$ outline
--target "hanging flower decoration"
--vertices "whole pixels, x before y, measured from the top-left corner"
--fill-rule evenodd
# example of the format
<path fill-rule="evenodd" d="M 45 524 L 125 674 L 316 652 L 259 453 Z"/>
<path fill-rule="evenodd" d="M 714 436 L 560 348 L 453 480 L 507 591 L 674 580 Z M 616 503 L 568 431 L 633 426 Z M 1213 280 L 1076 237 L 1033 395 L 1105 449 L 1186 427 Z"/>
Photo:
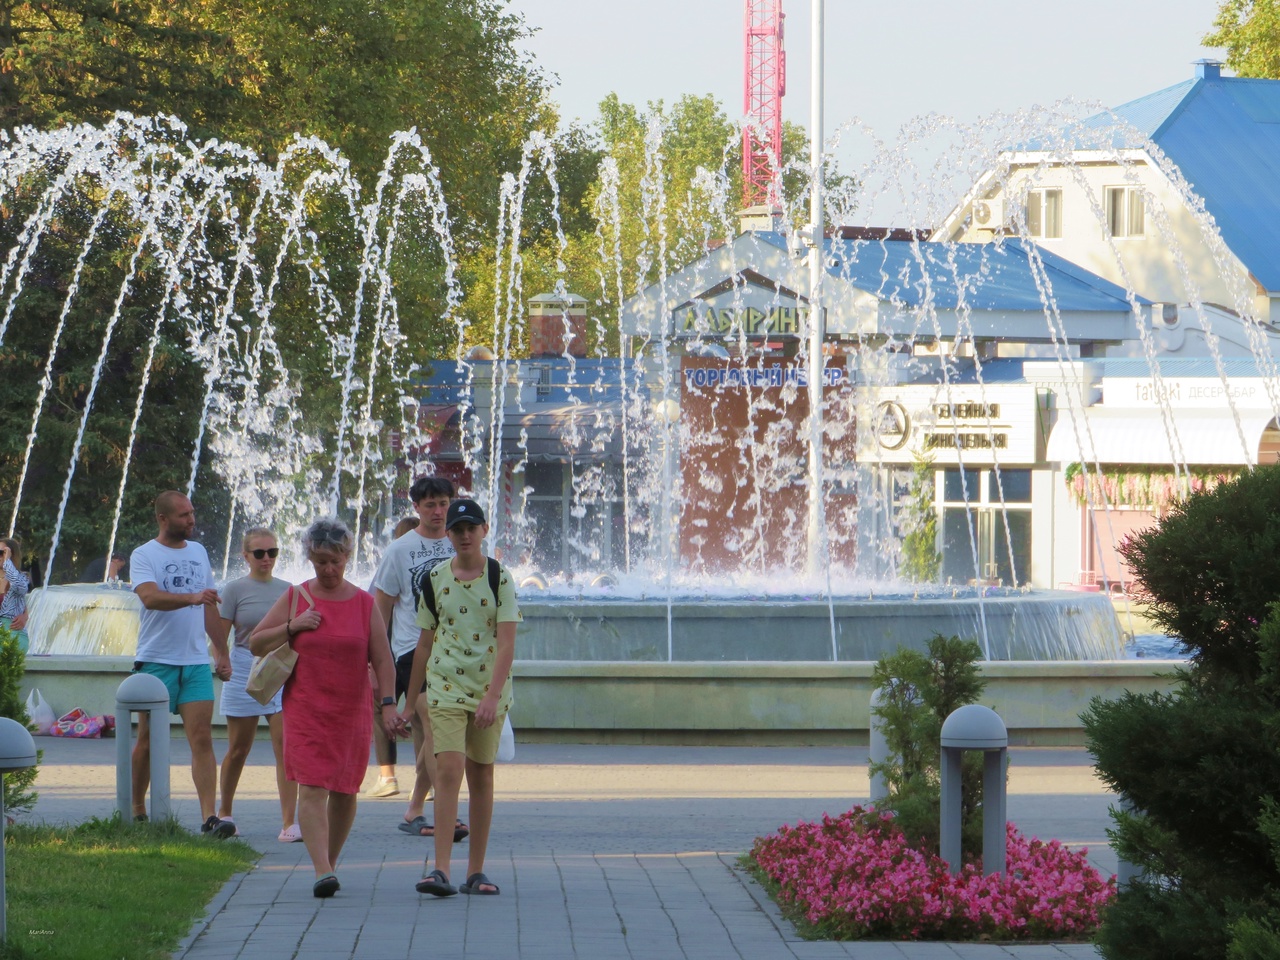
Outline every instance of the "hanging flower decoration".
<path fill-rule="evenodd" d="M 1101 473 L 1094 467 L 1086 471 L 1081 463 L 1072 463 L 1066 468 L 1065 477 L 1068 490 L 1077 505 L 1100 508 L 1104 504 L 1154 510 L 1161 513 L 1193 493 L 1212 490 L 1222 483 L 1232 481 L 1240 475 L 1240 469 L 1220 466 L 1195 466 L 1182 473 L 1174 473 L 1163 467 L 1131 467 L 1103 469 Z"/>

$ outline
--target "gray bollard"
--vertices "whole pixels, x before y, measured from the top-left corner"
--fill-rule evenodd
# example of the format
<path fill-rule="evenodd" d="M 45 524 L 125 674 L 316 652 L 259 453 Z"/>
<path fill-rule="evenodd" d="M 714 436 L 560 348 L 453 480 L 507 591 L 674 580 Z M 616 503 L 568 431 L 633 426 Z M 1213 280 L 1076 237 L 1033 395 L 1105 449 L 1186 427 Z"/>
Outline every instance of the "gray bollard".
<path fill-rule="evenodd" d="M 888 744 L 883 732 L 881 722 L 874 712 L 881 703 L 881 692 L 878 687 L 871 694 L 869 708 L 869 763 L 884 763 L 888 758 L 889 753 Z M 883 776 L 873 772 L 869 776 L 869 803 L 875 807 L 888 796 L 888 789 Z"/>
<path fill-rule="evenodd" d="M 1146 873 L 1144 869 L 1118 856 L 1117 871 L 1116 877 L 1118 889 L 1122 891 L 1128 889 L 1133 880 L 1140 878 Z M 1136 810 L 1132 803 L 1126 799 L 1121 800 L 1121 810 L 1131 813 Z"/>
<path fill-rule="evenodd" d="M 0 786 L 2 786 L 3 773 L 32 767 L 37 763 L 36 749 L 30 732 L 18 722 L 9 718 L 0 717 Z M 4 942 L 6 934 L 6 910 L 4 840 L 5 812 L 3 802 L 3 790 L 0 788 L 0 943 Z"/>
<path fill-rule="evenodd" d="M 961 758 L 964 750 L 980 750 L 984 752 L 983 807 L 983 856 L 984 874 L 1005 873 L 1007 804 L 1005 774 L 1008 741 L 1007 730 L 1001 718 L 992 709 L 972 703 L 954 711 L 944 721 L 941 731 L 941 767 L 940 856 L 948 863 L 951 874 L 959 874 L 962 862 Z"/>
<path fill-rule="evenodd" d="M 151 674 L 131 674 L 118 687 L 116 698 L 117 767 L 116 774 L 116 804 L 123 820 L 128 823 L 132 816 L 132 736 L 131 713 L 150 713 L 150 764 L 151 796 L 150 817 L 154 822 L 170 818 L 170 733 L 169 692 L 163 681 Z"/>

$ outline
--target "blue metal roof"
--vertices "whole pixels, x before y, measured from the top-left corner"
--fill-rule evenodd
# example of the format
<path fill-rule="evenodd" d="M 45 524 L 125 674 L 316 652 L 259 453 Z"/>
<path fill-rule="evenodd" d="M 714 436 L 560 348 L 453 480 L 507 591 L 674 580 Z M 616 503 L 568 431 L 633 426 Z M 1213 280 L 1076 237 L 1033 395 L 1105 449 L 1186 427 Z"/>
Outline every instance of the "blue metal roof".
<path fill-rule="evenodd" d="M 967 307 L 978 310 L 1043 312 L 1045 303 L 1027 249 L 1020 240 L 1007 239 L 1000 243 L 983 244 L 899 241 L 827 240 L 828 274 L 882 299 L 913 307 L 929 302 L 938 309 L 956 309 L 962 298 Z M 1045 292 L 1052 296 L 1060 312 L 1127 312 L 1132 308 L 1124 289 L 1042 248 L 1036 248 L 1048 283 Z M 780 233 L 761 233 L 756 236 L 785 249 L 785 240 Z M 1148 300 L 1136 296 L 1138 304 L 1149 304 Z"/>
<path fill-rule="evenodd" d="M 947 367 L 945 380 L 954 385 L 971 385 L 979 382 L 978 365 L 973 358 L 949 357 L 944 360 L 934 357 L 917 357 L 913 359 L 916 372 L 901 383 L 916 385 L 932 385 L 944 382 L 943 367 Z M 981 361 L 981 382 L 986 385 L 1026 383 L 1023 373 L 1023 358 L 992 358 Z"/>
<path fill-rule="evenodd" d="M 596 402 L 618 400 L 623 394 L 623 376 L 634 377 L 634 363 L 624 367 L 621 361 L 614 358 L 577 358 L 571 361 L 563 356 L 519 359 L 525 384 L 537 382 L 540 399 L 546 402 L 567 403 L 575 400 Z M 422 403 L 457 403 L 471 395 L 468 385 L 468 366 L 474 367 L 476 378 L 487 383 L 491 375 L 488 361 L 476 361 L 470 364 L 447 360 L 434 360 L 414 377 L 412 386 Z"/>
<path fill-rule="evenodd" d="M 1280 291 L 1280 81 L 1209 76 L 1192 79 L 1085 120 L 1085 127 L 1100 130 L 1112 126 L 1118 117 L 1149 137 L 1177 166 L 1212 215 L 1228 247 L 1268 291 Z M 1139 146 L 1118 137 L 1112 146 Z M 1079 146 L 1088 146 L 1081 137 Z"/>
<path fill-rule="evenodd" d="M 1081 125 L 1085 130 L 1112 131 L 1120 124 L 1125 124 L 1134 128 L 1143 138 L 1151 139 L 1181 106 L 1184 100 L 1198 81 L 1193 78 L 1127 103 L 1084 120 Z M 1097 148 L 1109 145 L 1116 148 L 1138 146 L 1134 139 L 1117 130 L 1109 144 L 1101 143 L 1094 144 Z"/>

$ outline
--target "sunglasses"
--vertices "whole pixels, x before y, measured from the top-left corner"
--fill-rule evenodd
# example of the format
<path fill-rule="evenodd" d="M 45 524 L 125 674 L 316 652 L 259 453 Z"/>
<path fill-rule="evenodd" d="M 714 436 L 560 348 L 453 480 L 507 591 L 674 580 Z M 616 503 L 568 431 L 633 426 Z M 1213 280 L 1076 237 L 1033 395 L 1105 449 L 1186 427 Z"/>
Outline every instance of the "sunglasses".
<path fill-rule="evenodd" d="M 256 559 L 260 560 L 265 557 L 269 557 L 273 559 L 277 557 L 279 553 L 279 547 L 261 548 L 248 551 Z"/>

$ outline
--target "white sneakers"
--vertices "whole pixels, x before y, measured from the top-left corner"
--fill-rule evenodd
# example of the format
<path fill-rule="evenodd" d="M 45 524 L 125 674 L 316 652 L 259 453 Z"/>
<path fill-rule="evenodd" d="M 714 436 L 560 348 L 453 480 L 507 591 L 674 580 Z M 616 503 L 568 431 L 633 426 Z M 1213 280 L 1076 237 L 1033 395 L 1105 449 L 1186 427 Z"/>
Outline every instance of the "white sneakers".
<path fill-rule="evenodd" d="M 278 842 L 285 843 L 298 842 L 303 839 L 300 827 L 296 822 L 281 831 L 278 837 Z"/>
<path fill-rule="evenodd" d="M 383 798 L 395 796 L 400 793 L 398 782 L 396 777 L 385 777 L 379 776 L 376 782 L 366 792 L 365 796 L 373 798 Z"/>

